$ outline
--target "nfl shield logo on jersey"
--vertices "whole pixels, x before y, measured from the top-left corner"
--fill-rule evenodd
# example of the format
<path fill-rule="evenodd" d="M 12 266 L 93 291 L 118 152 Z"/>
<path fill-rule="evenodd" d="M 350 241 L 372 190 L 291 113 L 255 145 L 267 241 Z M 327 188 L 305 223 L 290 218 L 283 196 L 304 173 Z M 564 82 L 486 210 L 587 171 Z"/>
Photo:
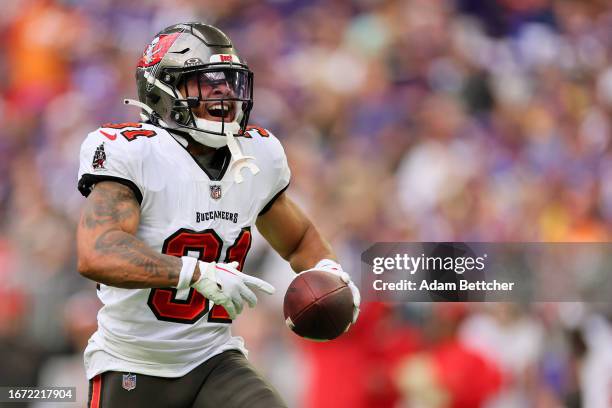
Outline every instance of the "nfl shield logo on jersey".
<path fill-rule="evenodd" d="M 122 386 L 125 390 L 130 391 L 136 388 L 136 375 L 134 374 L 123 374 L 122 385 Z"/>
<path fill-rule="evenodd" d="M 102 144 L 98 146 L 94 154 L 94 157 L 92 162 L 92 166 L 94 170 L 99 169 L 105 169 L 104 165 L 106 161 L 106 156 L 104 147 L 104 143 L 102 143 Z"/>
<path fill-rule="evenodd" d="M 210 196 L 215 200 L 216 200 L 220 199 L 222 194 L 220 185 L 211 185 L 210 188 Z"/>

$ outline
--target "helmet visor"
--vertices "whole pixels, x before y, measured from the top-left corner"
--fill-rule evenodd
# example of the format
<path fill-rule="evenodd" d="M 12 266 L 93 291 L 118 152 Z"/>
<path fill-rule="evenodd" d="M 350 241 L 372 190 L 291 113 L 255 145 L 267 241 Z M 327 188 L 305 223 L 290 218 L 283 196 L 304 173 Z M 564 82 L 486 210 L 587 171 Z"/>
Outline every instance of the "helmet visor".
<path fill-rule="evenodd" d="M 238 69 L 204 69 L 187 73 L 183 76 L 183 80 L 179 88 L 186 98 L 193 97 L 198 97 L 200 101 L 218 101 L 222 100 L 247 101 L 251 101 L 251 75 L 249 71 Z"/>

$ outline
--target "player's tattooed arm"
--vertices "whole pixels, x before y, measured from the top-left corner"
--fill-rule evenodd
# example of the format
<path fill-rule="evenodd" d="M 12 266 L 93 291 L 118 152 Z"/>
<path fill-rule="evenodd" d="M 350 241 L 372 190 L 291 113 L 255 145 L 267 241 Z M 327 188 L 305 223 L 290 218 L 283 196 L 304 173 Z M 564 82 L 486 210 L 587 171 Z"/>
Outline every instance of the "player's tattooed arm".
<path fill-rule="evenodd" d="M 140 207 L 131 189 L 119 183 L 105 181 L 97 184 L 87 199 L 81 215 L 77 233 L 78 269 L 82 275 L 97 282 L 112 286 L 126 288 L 168 287 L 177 285 L 182 263 L 180 258 L 161 254 L 149 247 L 135 236 L 140 220 Z M 199 271 L 195 271 L 193 282 L 199 278 Z"/>
<path fill-rule="evenodd" d="M 322 236 L 311 221 L 287 195 L 283 193 L 266 213 L 258 217 L 256 225 L 259 231 L 270 244 L 284 259 L 288 261 L 294 271 L 299 272 L 312 268 L 320 259 L 332 259 L 336 258 L 330 245 Z"/>

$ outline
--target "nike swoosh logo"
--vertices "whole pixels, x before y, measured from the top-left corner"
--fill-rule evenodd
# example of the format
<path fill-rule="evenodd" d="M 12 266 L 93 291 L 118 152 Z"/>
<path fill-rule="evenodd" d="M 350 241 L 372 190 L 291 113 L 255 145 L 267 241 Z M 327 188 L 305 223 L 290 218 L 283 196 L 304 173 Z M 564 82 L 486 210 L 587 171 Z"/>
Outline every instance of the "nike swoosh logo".
<path fill-rule="evenodd" d="M 115 134 L 110 134 L 105 132 L 101 130 L 100 129 L 100 133 L 112 141 L 116 139 L 117 137 L 117 135 Z"/>

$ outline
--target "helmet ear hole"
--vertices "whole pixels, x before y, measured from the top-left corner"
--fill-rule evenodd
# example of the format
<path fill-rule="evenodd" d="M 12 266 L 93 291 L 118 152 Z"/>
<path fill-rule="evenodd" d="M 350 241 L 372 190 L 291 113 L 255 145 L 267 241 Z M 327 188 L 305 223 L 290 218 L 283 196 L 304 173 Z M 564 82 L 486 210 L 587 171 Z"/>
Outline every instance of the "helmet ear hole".
<path fill-rule="evenodd" d="M 174 76 L 168 73 L 164 73 L 161 77 L 162 82 L 169 84 L 172 84 L 174 80 Z"/>
<path fill-rule="evenodd" d="M 174 121 L 178 124 L 187 126 L 189 122 L 189 115 L 187 111 L 175 109 L 171 111 L 171 116 Z"/>

